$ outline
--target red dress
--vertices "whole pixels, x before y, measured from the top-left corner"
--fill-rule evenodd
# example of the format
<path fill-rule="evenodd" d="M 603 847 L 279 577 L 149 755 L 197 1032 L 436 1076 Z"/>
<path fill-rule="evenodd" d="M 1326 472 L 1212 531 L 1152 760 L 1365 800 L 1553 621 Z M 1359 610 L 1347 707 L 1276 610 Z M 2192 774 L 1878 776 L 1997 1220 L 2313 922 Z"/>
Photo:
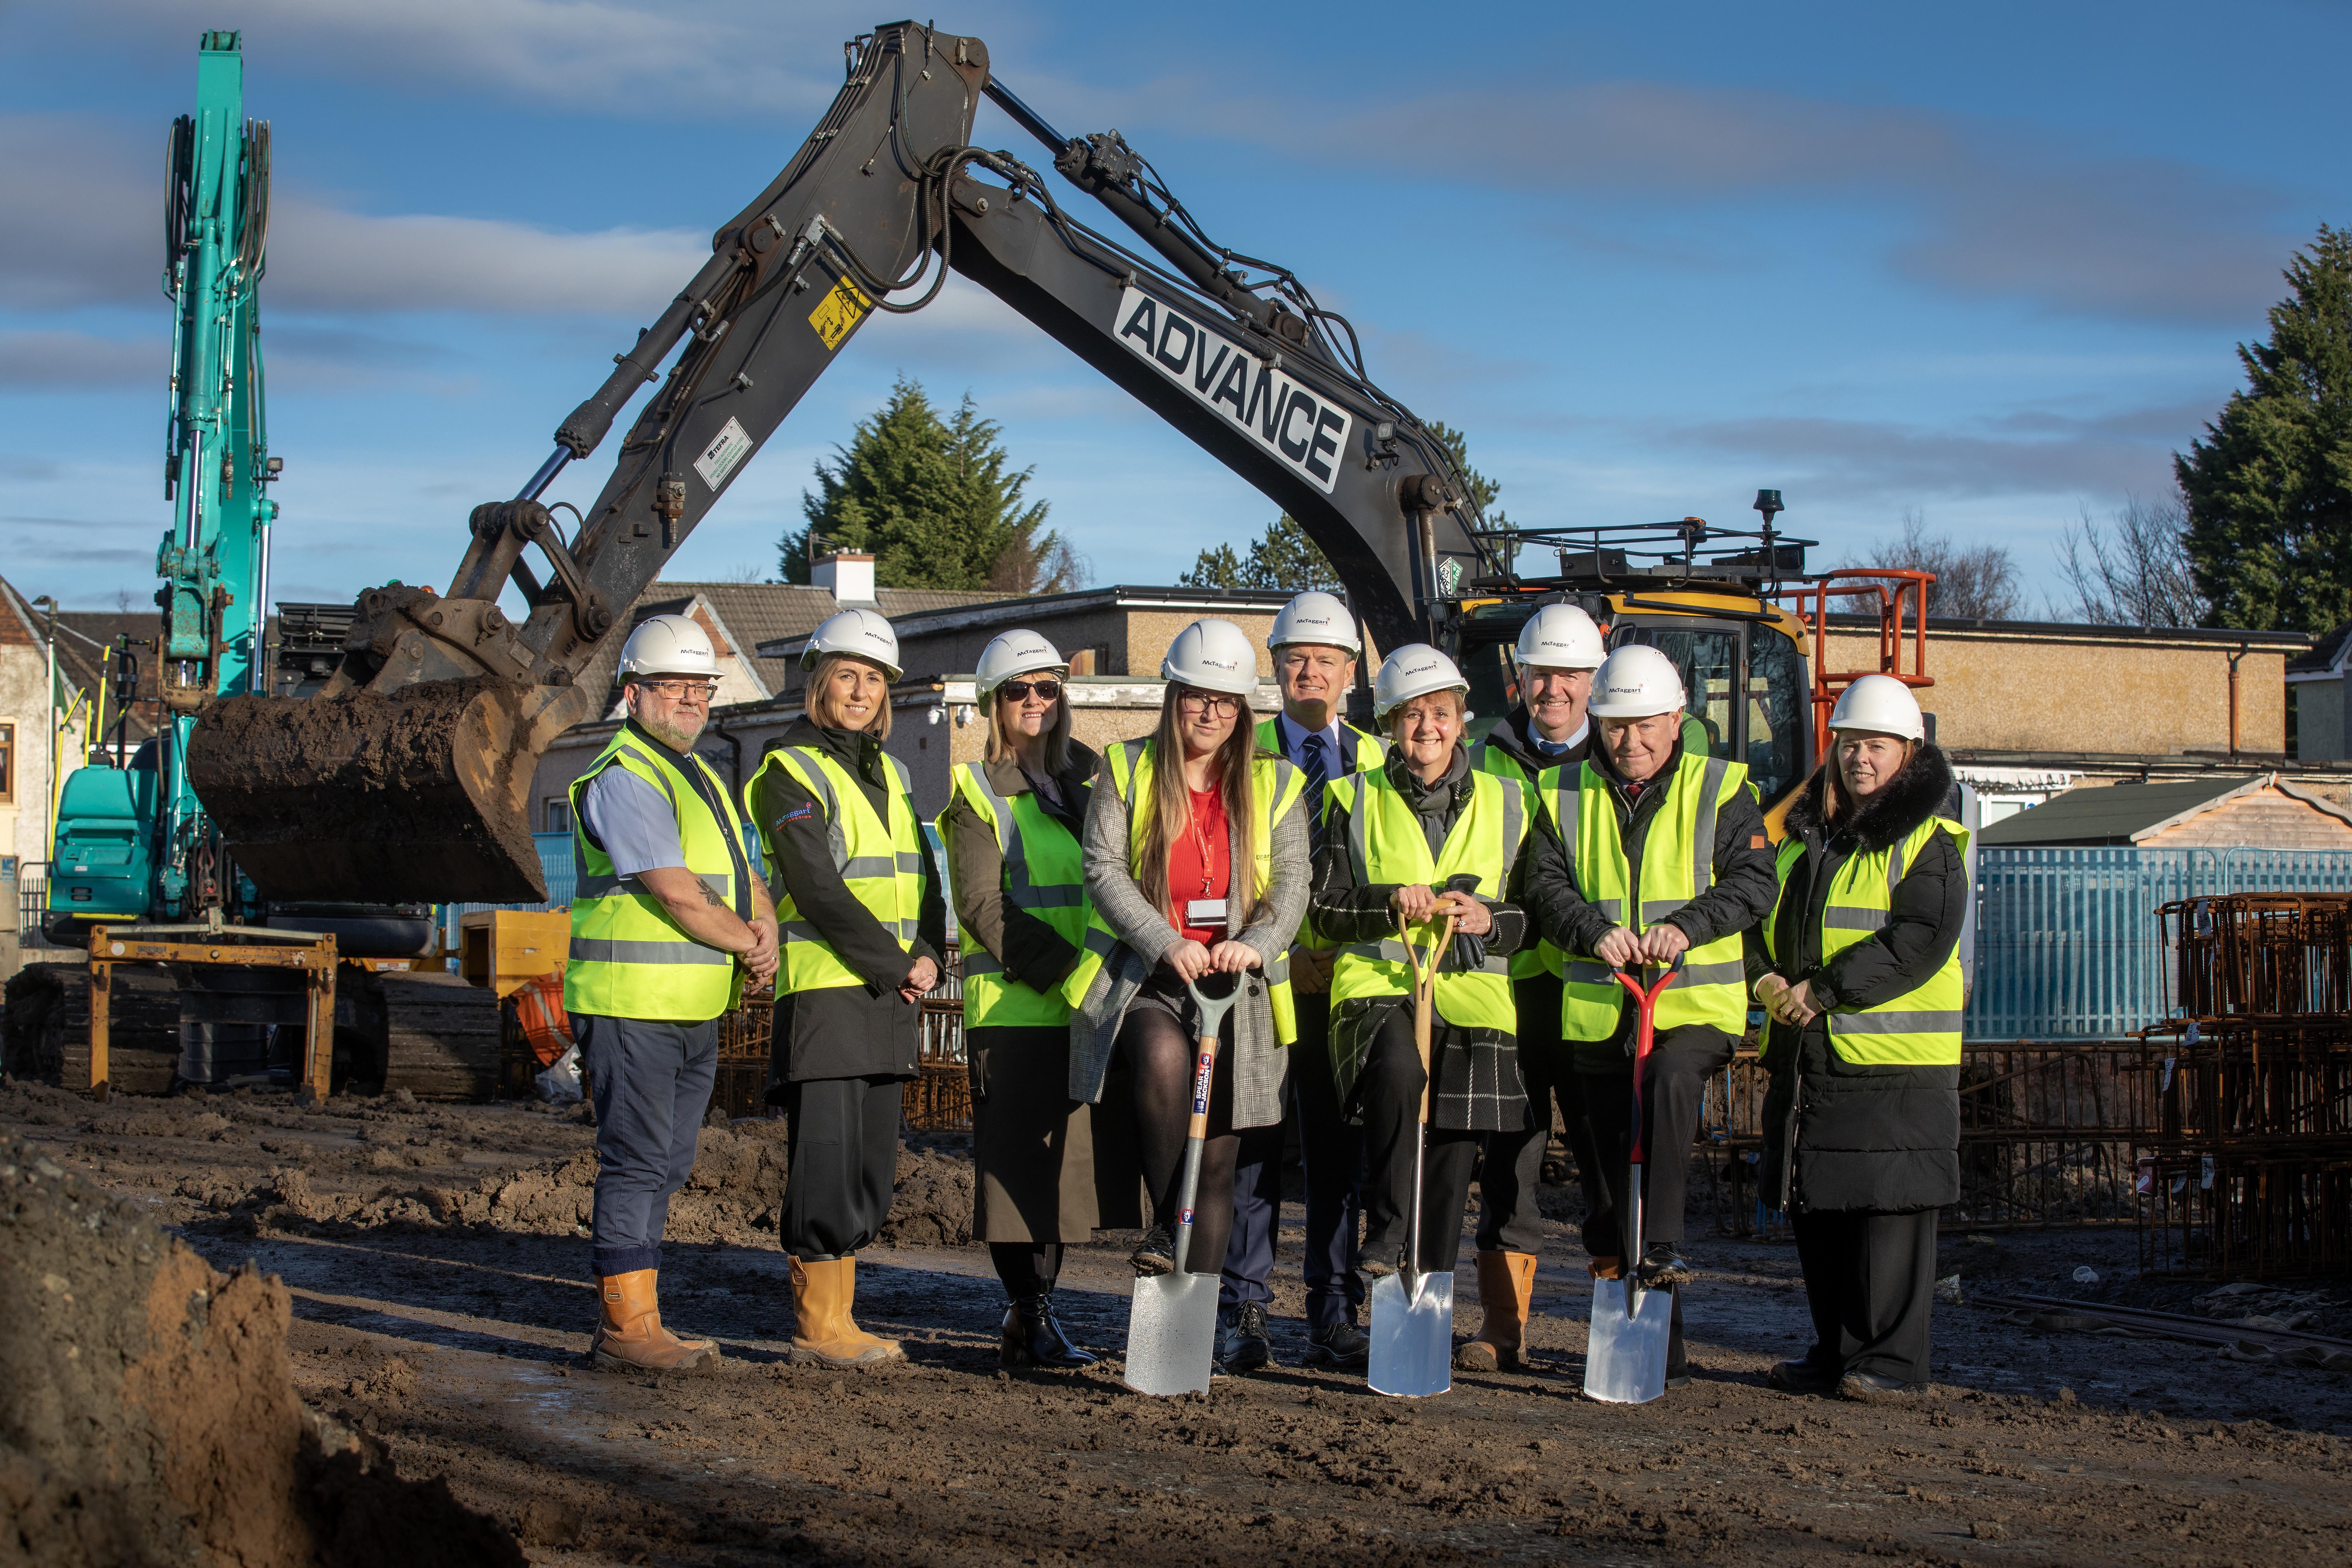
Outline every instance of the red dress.
<path fill-rule="evenodd" d="M 1188 904 L 1194 900 L 1223 900 L 1228 896 L 1231 852 L 1228 823 L 1219 789 L 1211 790 L 1190 792 L 1192 821 L 1171 836 L 1169 864 L 1169 895 L 1175 912 L 1171 919 L 1183 937 L 1208 946 L 1229 938 L 1231 926 L 1196 927 L 1183 923 Z M 1241 911 L 1229 910 L 1229 919 Z"/>

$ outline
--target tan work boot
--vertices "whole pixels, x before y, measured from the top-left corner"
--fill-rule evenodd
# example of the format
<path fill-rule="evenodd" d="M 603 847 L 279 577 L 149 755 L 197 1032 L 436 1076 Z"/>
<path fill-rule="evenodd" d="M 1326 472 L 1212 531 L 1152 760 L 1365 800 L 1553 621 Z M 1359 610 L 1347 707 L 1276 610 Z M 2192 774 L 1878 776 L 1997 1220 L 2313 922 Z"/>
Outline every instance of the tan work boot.
<path fill-rule="evenodd" d="M 792 1258 L 789 1265 L 795 1321 L 790 1361 L 843 1368 L 874 1365 L 905 1359 L 898 1342 L 870 1335 L 858 1329 L 850 1316 L 855 1294 L 855 1257 L 811 1262 Z"/>
<path fill-rule="evenodd" d="M 1484 1319 L 1480 1331 L 1458 1349 L 1454 1361 L 1456 1367 L 1472 1371 L 1519 1370 L 1522 1366 L 1525 1331 L 1530 1310 L 1537 1258 L 1530 1254 L 1483 1250 L 1476 1253 L 1477 1278 Z"/>
<path fill-rule="evenodd" d="M 716 1344 L 707 1340 L 683 1341 L 662 1326 L 657 1307 L 656 1270 L 645 1269 L 599 1279 L 600 1319 L 592 1337 L 591 1353 L 596 1366 L 609 1370 L 683 1371 L 714 1363 L 722 1358 Z"/>

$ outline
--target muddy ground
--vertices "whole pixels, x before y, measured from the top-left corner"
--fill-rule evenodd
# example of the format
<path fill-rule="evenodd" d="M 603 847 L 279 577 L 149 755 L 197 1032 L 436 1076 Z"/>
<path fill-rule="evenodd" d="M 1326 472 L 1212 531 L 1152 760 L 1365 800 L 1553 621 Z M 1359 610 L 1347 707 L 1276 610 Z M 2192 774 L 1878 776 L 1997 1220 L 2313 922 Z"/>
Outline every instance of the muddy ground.
<path fill-rule="evenodd" d="M 1118 1384 L 1129 1274 L 1118 1237 L 1072 1251 L 1060 1299 L 1076 1337 L 1108 1355 L 1088 1373 L 1003 1375 L 993 1355 L 1001 1297 L 968 1230 L 969 1168 L 951 1146 L 906 1156 L 890 1239 L 860 1258 L 861 1321 L 906 1340 L 906 1365 L 850 1375 L 788 1366 L 789 1304 L 770 1216 L 783 1172 L 780 1123 L 707 1127 L 696 1184 L 677 1204 L 663 1279 L 666 1317 L 725 1345 L 720 1371 L 667 1381 L 594 1373 L 577 1363 L 594 1307 L 584 1274 L 593 1131 L 572 1113 L 341 1099 L 305 1113 L 281 1094 L 86 1102 L 50 1089 L 0 1089 L 0 1127 L 150 1213 L 225 1271 L 251 1258 L 291 1289 L 294 1384 L 304 1399 L 517 1533 L 531 1561 L 549 1564 L 1074 1561 L 1393 1563 L 1490 1559 L 1605 1563 L 2295 1563 L 2352 1561 L 2352 1375 L 2230 1360 L 2184 1342 L 2037 1331 L 1980 1306 L 1938 1307 L 1935 1390 L 1899 1406 L 1790 1397 L 1764 1386 L 1764 1370 L 1810 1340 L 1792 1248 L 1693 1235 L 1701 1279 L 1685 1295 L 1695 1384 L 1643 1408 L 1598 1406 L 1579 1396 L 1588 1288 L 1572 1224 L 1549 1222 L 1530 1338 L 1542 1364 L 1528 1375 L 1459 1375 L 1451 1394 L 1417 1403 L 1372 1395 L 1359 1377 L 1305 1370 L 1293 1205 L 1275 1302 L 1277 1368 L 1217 1384 L 1207 1400 L 1149 1401 Z M 2032 1292 L 2302 1322 L 2317 1332 L 2352 1333 L 2342 1289 L 2211 1295 L 2212 1286 L 2141 1281 L 2126 1230 L 1944 1238 L 1942 1269 L 1969 1292 Z M 1477 1323 L 1468 1254 L 1456 1284 L 1462 1333 Z"/>

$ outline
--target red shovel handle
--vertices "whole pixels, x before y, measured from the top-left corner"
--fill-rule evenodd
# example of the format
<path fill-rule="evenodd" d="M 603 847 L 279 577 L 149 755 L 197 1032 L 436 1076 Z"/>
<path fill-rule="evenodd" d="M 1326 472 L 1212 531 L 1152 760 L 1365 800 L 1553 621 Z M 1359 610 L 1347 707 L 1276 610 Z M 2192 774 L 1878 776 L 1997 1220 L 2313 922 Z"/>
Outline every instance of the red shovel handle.
<path fill-rule="evenodd" d="M 1654 984 L 1646 987 L 1633 974 L 1621 969 L 1612 971 L 1614 977 L 1633 997 L 1637 1009 L 1637 1028 L 1635 1043 L 1633 1091 L 1632 1163 L 1637 1166 L 1645 1163 L 1642 1097 L 1643 1070 L 1654 1042 L 1654 1011 L 1659 997 L 1683 969 L 1684 958 L 1680 954 Z"/>

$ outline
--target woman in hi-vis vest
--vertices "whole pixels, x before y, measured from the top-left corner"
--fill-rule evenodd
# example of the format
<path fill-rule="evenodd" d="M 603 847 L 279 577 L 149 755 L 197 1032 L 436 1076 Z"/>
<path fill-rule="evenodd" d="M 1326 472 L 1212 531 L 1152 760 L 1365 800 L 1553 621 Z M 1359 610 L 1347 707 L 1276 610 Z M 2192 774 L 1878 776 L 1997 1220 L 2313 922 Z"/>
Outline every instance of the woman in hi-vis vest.
<path fill-rule="evenodd" d="M 789 1165 L 780 1230 L 789 1262 L 795 1320 L 791 1359 L 846 1368 L 903 1358 L 897 1343 L 862 1331 L 853 1321 L 856 1252 L 875 1239 L 893 1201 L 903 1081 L 919 1073 L 920 1002 L 940 978 L 945 920 L 938 871 L 914 808 L 907 768 L 882 749 L 890 726 L 890 684 L 900 677 L 896 635 L 880 615 L 855 608 L 835 613 L 812 634 L 801 661 L 807 671 L 803 713 L 771 745 L 743 793 L 762 843 L 783 938 L 772 1048 L 771 1097 L 781 1093 L 788 1121 Z"/>
<path fill-rule="evenodd" d="M 1765 926 L 1747 933 L 1753 994 L 1769 1012 L 1762 1058 L 1770 1076 L 1765 1109 L 1762 1192 L 1790 1218 L 1817 1337 L 1805 1355 L 1773 1366 L 1769 1381 L 1791 1392 L 1870 1399 L 1921 1391 L 1929 1380 L 1929 1318 L 1935 1281 L 1937 1208 L 1958 1199 L 1959 1075 L 1965 980 L 1958 947 L 1969 901 L 1966 829 L 1943 816 L 1953 776 L 1908 688 L 1890 676 L 1867 675 L 1848 687 L 1832 712 L 1832 753 L 1791 805 L 1779 855 L 1780 897 Z"/>
<path fill-rule="evenodd" d="M 966 1051 L 972 1090 L 976 1238 L 986 1243 L 1010 1303 L 1002 1323 L 1001 1365 L 1084 1366 L 1095 1358 L 1070 1342 L 1053 1311 L 1052 1295 L 1066 1243 L 1087 1241 L 1101 1220 L 1096 1196 L 1092 1108 L 1069 1095 L 1070 1039 L 1066 984 L 1087 958 L 1082 834 L 1097 755 L 1070 738 L 1070 711 L 1063 685 L 1068 665 L 1045 637 L 1020 629 L 994 637 L 978 660 L 977 689 L 988 722 L 985 760 L 954 767 L 950 799 L 937 822 L 948 855 L 960 934 Z"/>
<path fill-rule="evenodd" d="M 1115 1062 L 1125 1078 L 1154 1223 L 1131 1258 L 1140 1276 L 1171 1272 L 1200 1016 L 1186 983 L 1223 973 L 1240 987 L 1215 1072 L 1186 1271 L 1214 1275 L 1223 1268 L 1230 1229 L 1238 1129 L 1273 1125 L 1282 1118 L 1289 1040 L 1295 1036 L 1286 956 L 1307 905 L 1309 834 L 1298 769 L 1256 751 L 1248 700 L 1257 684 L 1257 650 L 1233 623 L 1204 618 L 1179 634 L 1163 663 L 1164 700 L 1155 735 L 1111 746 L 1094 784 L 1084 838 L 1091 949 L 1101 957 L 1071 1021 L 1071 1099 L 1099 1102 Z"/>
<path fill-rule="evenodd" d="M 1524 911 L 1508 900 L 1536 805 L 1523 780 L 1482 769 L 1464 742 L 1469 687 L 1452 660 L 1433 647 L 1413 643 L 1391 653 L 1375 681 L 1376 712 L 1392 741 L 1383 767 L 1333 783 L 1309 917 L 1317 939 L 1339 946 L 1332 976 L 1329 1047 L 1341 1103 L 1362 1126 L 1367 1165 L 1361 1271 L 1375 1278 L 1395 1272 L 1411 1246 L 1416 1268 L 1452 1273 L 1473 1173 L 1486 1133 L 1522 1131 L 1530 1112 L 1516 1046 L 1517 1013 L 1508 960 L 1528 934 Z M 1491 1205 L 1477 1239 L 1479 1285 L 1489 1339 L 1502 1365 L 1518 1366 L 1541 1233 L 1533 1209 L 1506 1212 Z M 1418 1056 L 1407 941 L 1427 951 L 1450 914 L 1455 921 L 1454 942 L 1436 960 L 1429 1074 Z M 1416 1136 L 1426 1090 L 1429 1107 L 1418 1243 L 1410 1236 Z"/>

